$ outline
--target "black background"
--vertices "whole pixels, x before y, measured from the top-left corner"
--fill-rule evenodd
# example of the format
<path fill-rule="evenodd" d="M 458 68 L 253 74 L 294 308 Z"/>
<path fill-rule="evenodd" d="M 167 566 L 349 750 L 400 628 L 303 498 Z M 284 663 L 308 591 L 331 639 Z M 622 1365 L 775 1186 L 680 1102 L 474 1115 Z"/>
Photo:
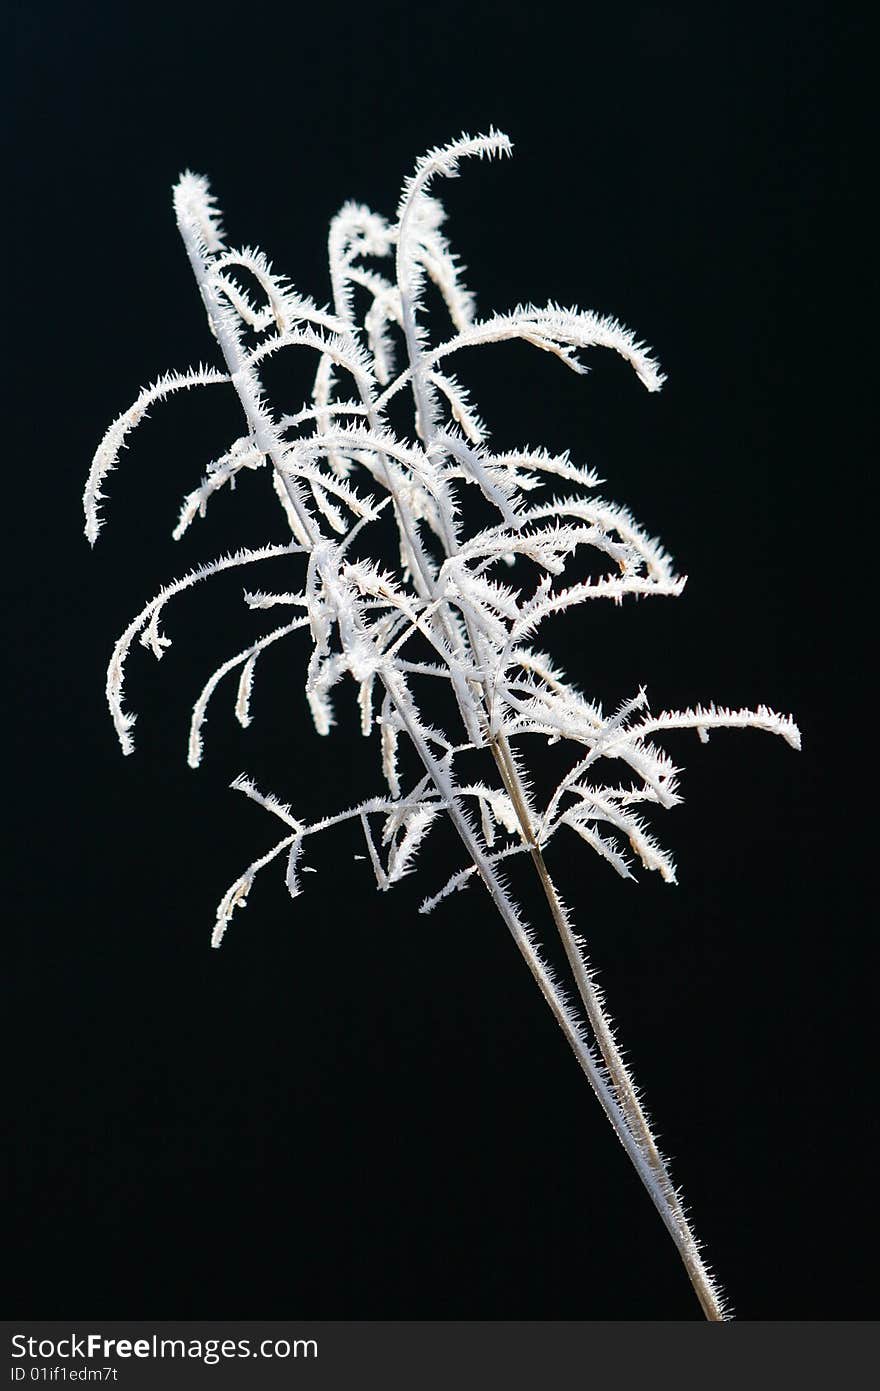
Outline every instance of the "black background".
<path fill-rule="evenodd" d="M 226 885 L 273 842 L 275 825 L 226 785 L 243 768 L 309 818 L 378 791 L 377 749 L 359 738 L 348 689 L 331 739 L 314 735 L 301 689 L 304 649 L 291 644 L 258 667 L 253 727 L 241 732 L 218 691 L 200 772 L 185 767 L 188 706 L 215 665 L 269 625 L 241 611 L 239 577 L 179 599 L 165 623 L 174 644 L 159 667 L 138 645 L 127 678 L 139 749 L 123 761 L 103 701 L 103 674 L 114 637 L 165 580 L 229 547 L 284 539 L 265 477 L 250 474 L 178 545 L 169 538 L 181 499 L 238 430 L 236 408 L 219 388 L 157 406 L 108 483 L 107 525 L 92 554 L 81 534 L 80 494 L 96 440 L 146 381 L 215 352 L 170 214 L 170 186 L 183 166 L 210 174 L 233 244 L 259 244 L 303 291 L 327 301 L 326 224 L 347 197 L 392 215 L 401 181 L 426 147 L 496 124 L 514 139 L 514 162 L 472 164 L 439 192 L 483 312 L 552 298 L 616 314 L 654 346 L 670 381 L 650 397 L 620 360 L 594 352 L 586 380 L 522 345 L 490 350 L 459 366 L 500 442 L 570 447 L 671 551 L 690 582 L 681 600 L 577 611 L 544 638 L 583 687 L 610 708 L 645 682 L 654 710 L 707 699 L 793 711 L 804 733 L 803 753 L 756 732 L 673 739 L 687 803 L 655 824 L 678 860 L 680 885 L 622 883 L 583 847 L 557 847 L 551 863 L 599 967 L 612 1012 L 713 1262 L 741 1318 L 860 1318 L 872 1313 L 869 1181 L 877 1146 L 869 1042 L 873 941 L 857 878 L 868 835 L 840 786 L 867 782 L 851 704 L 870 627 L 857 616 L 857 568 L 870 540 L 858 428 L 864 366 L 847 321 L 869 287 L 857 244 L 862 183 L 855 55 L 866 39 L 857 13 L 828 5 L 445 5 L 144 7 L 31 3 L 16 10 L 14 253 L 6 266 L 17 377 L 7 415 L 8 713 L 6 956 L 12 1028 L 13 1233 L 6 1310 L 25 1317 L 694 1318 L 699 1311 L 671 1246 L 510 940 L 475 887 L 422 918 L 415 909 L 457 863 L 451 838 L 428 842 L 418 875 L 380 897 L 346 829 L 309 846 L 307 895 L 290 904 L 278 868 L 262 876 L 219 953 L 208 948 L 215 904 Z M 538 924 L 541 903 L 524 882 L 525 909 Z"/>

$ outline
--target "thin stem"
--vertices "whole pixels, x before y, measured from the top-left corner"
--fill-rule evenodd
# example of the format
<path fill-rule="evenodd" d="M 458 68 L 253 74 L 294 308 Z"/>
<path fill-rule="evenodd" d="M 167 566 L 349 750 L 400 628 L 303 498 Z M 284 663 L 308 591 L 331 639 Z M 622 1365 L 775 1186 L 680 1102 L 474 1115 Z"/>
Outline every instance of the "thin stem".
<path fill-rule="evenodd" d="M 211 327 L 220 348 L 258 450 L 265 455 L 284 488 L 304 539 L 312 547 L 318 539 L 313 524 L 275 455 L 282 451 L 274 427 L 260 404 L 260 384 L 258 375 L 249 362 L 236 332 L 230 327 L 227 315 L 222 314 L 216 291 L 210 279 L 211 263 L 204 258 L 197 238 L 186 219 L 180 218 L 179 227 L 189 261 L 194 274 Z"/>
<path fill-rule="evenodd" d="M 621 1056 L 582 947 L 578 945 L 536 839 L 516 768 L 507 740 L 502 733 L 491 743 L 498 768 L 515 810 L 578 988 L 579 993 L 626 1123 L 651 1174 L 652 1183 L 645 1182 L 645 1170 L 640 1164 L 636 1166 L 677 1247 L 706 1318 L 711 1321 L 723 1321 L 725 1314 L 713 1281 L 700 1256 L 698 1245 L 666 1166 L 658 1149 L 632 1079 Z"/>
<path fill-rule="evenodd" d="M 429 776 L 446 802 L 447 811 L 493 901 L 576 1056 L 598 1100 L 679 1249 L 708 1319 L 724 1318 L 708 1272 L 704 1268 L 682 1213 L 680 1223 L 674 1217 L 667 1193 L 661 1188 L 658 1170 L 649 1162 L 624 1112 L 613 1081 L 585 1039 L 580 1021 L 568 1006 L 561 988 L 546 966 L 530 934 L 518 916 L 461 807 L 448 772 L 432 754 L 404 685 L 386 671 L 380 677 Z"/>
<path fill-rule="evenodd" d="M 593 1087 L 640 1175 L 676 1245 L 703 1310 L 708 1320 L 720 1321 L 724 1315 L 710 1276 L 700 1257 L 697 1243 L 653 1136 L 631 1078 L 622 1059 L 583 954 L 575 940 L 531 826 L 529 814 L 507 740 L 503 734 L 488 741 L 510 796 L 560 937 L 619 1108 L 607 1106 L 607 1083 L 597 1090 L 593 1066 L 588 1073 Z M 401 292 L 402 320 L 411 372 L 411 386 L 417 413 L 418 430 L 427 445 L 435 436 L 423 378 L 425 357 L 421 354 L 405 268 L 407 219 L 412 207 L 412 196 L 400 224 L 397 252 L 397 277 Z M 479 662 L 480 646 L 466 615 L 465 624 L 471 649 Z M 478 869 L 499 909 L 502 904 L 482 866 Z M 473 837 L 455 824 L 475 861 Z M 535 976 L 558 1019 L 563 1022 L 540 978 Z M 454 538 L 443 537 L 447 554 L 455 553 Z M 534 972 L 534 967 L 523 946 L 522 934 L 513 934 Z M 483 682 L 483 696 L 488 709 L 491 705 L 490 694 Z M 453 798 L 448 794 L 448 808 L 454 823 Z"/>

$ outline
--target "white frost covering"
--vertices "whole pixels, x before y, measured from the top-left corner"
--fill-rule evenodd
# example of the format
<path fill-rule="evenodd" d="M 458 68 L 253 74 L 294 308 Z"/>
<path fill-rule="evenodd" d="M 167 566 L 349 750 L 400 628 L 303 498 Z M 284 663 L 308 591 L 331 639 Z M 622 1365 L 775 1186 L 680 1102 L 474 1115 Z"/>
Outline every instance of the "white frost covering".
<path fill-rule="evenodd" d="M 474 880 L 484 883 L 710 1305 L 721 1307 L 639 1105 L 583 953 L 555 888 L 547 890 L 581 1001 L 577 1010 L 545 961 L 499 873 L 498 862 L 529 854 L 544 875 L 543 853 L 558 834 L 591 849 L 625 879 L 640 866 L 674 883 L 675 865 L 648 828 L 645 811 L 676 806 L 678 770 L 656 740 L 675 732 L 749 727 L 778 735 L 797 749 L 800 735 L 791 718 L 766 708 L 732 710 L 713 704 L 651 715 L 643 689 L 608 717 L 537 645 L 544 621 L 586 603 L 679 595 L 684 585 L 663 548 L 624 509 L 594 493 L 600 479 L 582 463 L 535 446 L 493 451 L 489 430 L 451 366 L 465 375 L 470 351 L 513 339 L 552 355 L 577 374 L 586 371 L 584 355 L 599 347 L 618 354 L 650 392 L 659 390 L 664 379 L 649 349 L 613 318 L 551 303 L 480 316 L 443 231 L 444 213 L 431 185 L 458 174 L 462 160 L 509 155 L 510 141 L 495 130 L 427 152 L 406 182 L 393 224 L 359 204 L 347 203 L 332 222 L 328 246 L 333 303 L 328 309 L 299 294 L 258 249 L 229 249 L 206 178 L 186 172 L 175 189 L 175 214 L 223 365 L 163 375 L 111 424 L 95 455 L 84 496 L 87 537 L 97 540 L 104 482 L 137 424 L 170 393 L 220 382 L 234 388 L 243 411 L 243 431 L 184 499 L 174 536 L 181 540 L 220 489 L 257 486 L 249 475 L 269 471 L 289 542 L 243 551 L 197 567 L 164 588 L 131 623 L 114 648 L 107 679 L 107 697 L 124 752 L 133 750 L 133 718 L 122 703 L 125 662 L 135 635 L 159 658 L 169 643 L 158 624 L 166 604 L 181 591 L 226 569 L 272 560 L 288 567 L 281 591 L 245 593 L 251 611 L 292 606 L 297 616 L 222 662 L 194 702 L 188 761 L 200 763 L 208 703 L 224 675 L 239 670 L 234 713 L 246 727 L 259 655 L 278 641 L 311 642 L 304 689 L 319 734 L 334 727 L 334 690 L 351 677 L 364 736 L 376 739 L 386 793 L 308 826 L 243 777 L 232 784 L 285 823 L 285 837 L 235 879 L 218 906 L 213 942 L 217 946 L 260 870 L 285 852 L 289 893 L 300 894 L 304 839 L 341 822 L 360 821 L 377 886 L 383 890 L 410 874 L 431 827 L 448 815 L 466 850 L 466 865 L 422 903 L 426 912 Z M 313 396 L 291 415 L 275 410 L 262 385 L 262 364 L 289 350 L 314 358 Z M 535 804 L 527 774 L 529 759 L 548 742 L 571 746 L 570 765 L 542 807 Z M 445 728 L 429 727 L 421 712 L 421 684 L 440 680 L 448 685 L 454 717 Z M 452 326 L 435 337 L 423 302 L 427 281 L 436 288 Z M 462 781 L 458 759 L 482 750 L 485 782 Z M 399 431 L 401 392 L 412 402 L 411 431 Z M 586 579 L 576 566 L 587 551 L 597 563 Z M 387 551 L 388 515 L 396 528 L 394 555 Z"/>

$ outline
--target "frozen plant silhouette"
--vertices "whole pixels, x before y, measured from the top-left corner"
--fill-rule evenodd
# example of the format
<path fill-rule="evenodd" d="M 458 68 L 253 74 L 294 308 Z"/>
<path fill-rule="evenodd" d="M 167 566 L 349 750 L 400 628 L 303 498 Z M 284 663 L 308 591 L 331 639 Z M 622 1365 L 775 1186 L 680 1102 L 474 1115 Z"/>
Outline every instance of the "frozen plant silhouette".
<path fill-rule="evenodd" d="M 709 706 L 651 715 L 642 689 L 608 718 L 534 644 L 543 620 L 589 601 L 681 593 L 683 585 L 665 552 L 624 509 L 595 495 L 596 475 L 564 455 L 528 448 L 493 453 L 487 430 L 448 365 L 454 353 L 516 338 L 554 355 L 573 372 L 583 372 L 580 350 L 603 346 L 621 354 L 652 393 L 664 381 L 647 349 L 614 319 L 552 304 L 478 318 L 442 230 L 444 211 L 429 191 L 435 179 L 457 175 L 461 159 L 510 154 L 508 137 L 494 131 L 428 152 L 405 185 L 393 224 L 357 203 L 347 203 L 330 224 L 331 311 L 299 295 L 258 250 L 229 250 L 206 179 L 186 172 L 174 189 L 176 219 L 224 365 L 164 375 L 110 426 L 95 455 L 84 496 L 87 538 L 97 540 L 104 484 L 130 432 L 154 403 L 179 390 L 216 383 L 234 388 L 244 413 L 244 431 L 185 499 L 174 535 L 180 539 L 217 490 L 232 485 L 243 470 L 268 469 L 290 541 L 224 556 L 167 585 L 131 622 L 116 644 L 107 675 L 107 698 L 124 753 L 133 751 L 132 717 L 123 704 L 124 665 L 136 636 L 159 658 L 169 643 L 160 626 L 166 604 L 178 593 L 221 571 L 288 556 L 291 578 L 288 592 L 245 592 L 251 610 L 285 610 L 286 621 L 223 662 L 194 702 L 188 762 L 199 765 L 207 706 L 223 677 L 239 672 L 235 715 L 246 726 L 256 662 L 265 649 L 302 629 L 313 645 L 304 684 L 316 729 L 326 736 L 334 723 L 330 692 L 348 675 L 356 685 L 363 735 L 379 737 L 384 790 L 361 804 L 309 825 L 243 775 L 232 784 L 283 823 L 282 837 L 229 886 L 218 906 L 212 944 L 219 946 L 235 909 L 243 905 L 257 872 L 283 856 L 290 895 L 301 893 L 298 869 L 305 838 L 342 821 L 359 821 L 379 889 L 385 890 L 411 872 L 418 850 L 438 818 L 448 816 L 463 845 L 465 865 L 421 905 L 426 913 L 473 878 L 480 880 L 517 945 L 678 1249 L 707 1319 L 728 1317 L 621 1053 L 587 957 L 544 860 L 556 836 L 578 836 L 620 875 L 631 879 L 635 861 L 673 883 L 674 863 L 647 828 L 644 811 L 679 803 L 676 766 L 654 740 L 668 731 L 746 726 L 771 732 L 800 747 L 795 723 L 767 708 L 731 710 Z M 503 879 L 502 864 L 517 855 L 531 858 L 566 956 L 569 982 L 553 973 Z M 311 350 L 317 363 L 311 400 L 293 415 L 274 411 L 260 380 L 263 363 L 289 346 Z M 546 803 L 538 806 L 527 777 L 547 741 L 572 747 L 570 765 Z M 430 342 L 423 297 L 429 277 L 449 311 L 449 338 Z M 446 727 L 427 724 L 425 684 L 440 683 L 451 695 Z M 586 548 L 599 554 L 603 573 L 573 580 L 572 559 Z M 414 436 L 393 429 L 388 408 L 410 397 Z M 376 522 L 391 509 L 398 555 L 383 555 L 385 530 Z M 401 739 L 414 751 L 418 775 L 408 780 L 397 761 Z M 482 751 L 483 780 L 468 782 L 459 768 Z"/>

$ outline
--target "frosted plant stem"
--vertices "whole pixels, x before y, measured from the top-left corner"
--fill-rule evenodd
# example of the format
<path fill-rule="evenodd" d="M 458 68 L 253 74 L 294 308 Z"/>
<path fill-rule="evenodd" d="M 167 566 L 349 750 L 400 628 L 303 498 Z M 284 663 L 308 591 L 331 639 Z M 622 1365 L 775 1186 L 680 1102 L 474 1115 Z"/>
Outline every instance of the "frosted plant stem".
<path fill-rule="evenodd" d="M 179 218 L 178 225 L 187 255 L 213 332 L 219 346 L 244 412 L 250 432 L 258 450 L 265 455 L 284 488 L 305 540 L 313 547 L 317 539 L 311 520 L 301 505 L 278 461 L 279 442 L 268 414 L 261 405 L 261 390 L 259 378 L 255 370 L 248 362 L 236 332 L 230 326 L 230 316 L 221 311 L 218 293 L 210 278 L 211 269 L 192 227 L 185 218 Z"/>
<path fill-rule="evenodd" d="M 723 1314 L 710 1277 L 699 1255 L 697 1244 L 651 1131 L 633 1083 L 614 1040 L 613 1033 L 582 952 L 575 939 L 533 831 L 527 807 L 508 742 L 503 733 L 489 742 L 530 851 L 595 1039 L 606 1068 L 619 1107 L 604 1107 L 619 1137 L 633 1142 L 625 1145 L 679 1251 L 705 1315 L 710 1320 L 722 1320 Z M 409 225 L 417 191 L 425 185 L 429 176 L 427 169 L 416 180 L 400 223 L 397 251 L 397 276 L 401 297 L 401 316 L 411 374 L 411 385 L 419 434 L 429 446 L 436 436 L 424 380 L 425 365 L 416 327 L 416 316 L 406 273 Z M 534 969 L 524 945 L 529 940 L 508 921 L 518 946 Z M 480 658 L 481 646 L 466 619 L 468 638 L 475 659 Z M 471 835 L 466 836 L 458 822 L 456 826 L 477 864 Z M 483 869 L 479 870 L 499 909 L 502 905 Z M 445 552 L 450 556 L 457 550 L 453 538 L 444 537 Z M 541 977 L 535 977 L 553 1008 Z M 484 701 L 489 705 L 489 693 L 483 684 Z M 454 798 L 445 792 L 451 809 Z M 606 1083 L 599 1098 L 604 1102 Z"/>
<path fill-rule="evenodd" d="M 124 660 L 136 633 L 158 658 L 170 643 L 158 625 L 167 600 L 212 574 L 283 554 L 304 553 L 309 561 L 297 592 L 244 594 L 250 608 L 289 606 L 305 613 L 220 666 L 196 703 L 193 729 L 201 730 L 207 700 L 222 676 L 243 663 L 235 714 L 246 725 L 255 656 L 278 637 L 306 625 L 313 641 L 305 688 L 315 727 L 324 736 L 335 722 L 330 692 L 348 675 L 356 682 L 362 734 L 381 728 L 382 771 L 390 796 L 369 799 L 340 819 L 359 814 L 380 889 L 410 873 L 419 845 L 443 811 L 466 849 L 467 865 L 422 906 L 426 911 L 474 874 L 479 875 L 681 1256 L 706 1318 L 716 1322 L 728 1317 L 655 1139 L 584 948 L 547 868 L 543 853 L 558 830 L 574 833 L 627 878 L 631 850 L 645 868 L 675 883 L 673 859 L 653 837 L 641 811 L 677 805 L 677 768 L 650 736 L 691 728 L 704 743 L 712 729 L 754 727 L 801 746 L 795 721 L 768 708 L 734 709 L 709 705 L 651 715 L 643 688 L 608 720 L 532 643 L 547 618 L 588 602 L 680 593 L 684 583 L 664 550 L 624 509 L 594 497 L 595 475 L 568 457 L 533 448 L 497 453 L 461 382 L 438 369 L 452 353 L 516 339 L 553 354 L 576 373 L 586 371 L 579 352 L 598 347 L 619 353 L 650 392 L 665 380 L 646 346 L 614 319 L 552 302 L 477 319 L 456 259 L 441 231 L 444 210 L 429 190 L 432 181 L 457 175 L 460 160 L 510 154 L 508 137 L 494 130 L 428 152 L 404 185 L 395 226 L 357 204 L 347 204 L 333 223 L 329 245 L 335 315 L 299 295 L 257 250 L 227 251 L 218 209 L 206 178 L 185 172 L 174 190 L 179 227 L 226 373 L 204 368 L 159 377 L 109 426 L 94 456 L 84 496 L 87 538 L 98 537 L 102 486 L 134 426 L 169 393 L 215 382 L 232 383 L 248 426 L 185 501 L 183 524 L 240 471 L 267 462 L 294 541 L 218 558 L 166 586 L 125 631 L 111 658 L 106 691 L 124 753 L 132 752 L 131 718 L 120 710 Z M 295 871 L 302 837 L 341 818 L 304 825 L 275 797 L 238 778 L 234 784 L 285 823 L 285 837 L 233 882 L 219 906 L 213 941 L 218 946 L 234 909 L 244 906 L 255 874 L 287 850 L 286 884 L 293 898 L 302 891 Z M 498 861 L 529 852 L 567 960 L 558 976 L 505 884 Z M 279 418 L 262 386 L 260 363 L 293 345 L 319 353 L 311 408 Z M 532 802 L 519 761 L 524 739 L 570 744 L 577 757 L 543 809 Z M 361 493 L 356 465 L 391 499 L 401 568 L 391 570 L 365 528 L 386 506 Z M 462 723 L 428 728 L 409 677 L 445 679 Z M 456 331 L 451 340 L 433 344 L 424 312 L 425 278 L 436 283 Z M 601 553 L 607 574 L 573 583 L 566 565 L 583 545 Z M 414 438 L 403 438 L 387 416 L 388 403 L 405 386 L 412 394 Z M 425 774 L 403 799 L 397 762 L 398 736 L 411 747 Z M 605 756 L 618 760 L 637 777 L 632 787 L 603 786 L 590 771 Z M 464 782 L 454 760 L 493 754 L 492 787 Z M 468 486 L 494 508 L 492 522 L 471 527 Z M 571 485 L 568 495 L 534 503 L 531 491 L 556 479 Z M 394 282 L 360 262 L 394 254 Z M 334 398 L 337 369 L 352 379 L 358 399 Z M 369 818 L 381 812 L 387 865 L 373 842 Z M 255 279 L 269 308 L 234 280 L 236 266 Z M 393 327 L 401 330 L 407 361 L 391 382 L 395 366 Z M 352 292 L 357 285 L 373 295 L 364 317 Z M 316 428 L 288 441 L 284 432 L 309 420 Z M 384 689 L 381 717 L 372 714 L 376 686 Z M 501 578 L 500 562 L 528 561 Z M 495 822 L 511 839 L 495 850 Z"/>
<path fill-rule="evenodd" d="M 636 1167 L 677 1247 L 706 1318 L 711 1321 L 723 1321 L 726 1316 L 713 1281 L 700 1255 L 698 1244 L 659 1150 L 630 1074 L 621 1056 L 583 949 L 576 940 L 534 834 L 519 778 L 506 738 L 501 734 L 492 744 L 497 765 L 515 810 L 576 983 L 585 1011 L 610 1078 L 626 1125 L 636 1144 L 642 1162 Z M 608 1114 L 616 1130 L 615 1116 Z M 652 1181 L 646 1180 L 646 1165 Z"/>
<path fill-rule="evenodd" d="M 582 1026 L 569 1007 L 560 988 L 546 966 L 460 808 L 450 777 L 433 755 L 412 711 L 412 704 L 394 680 L 383 675 L 383 683 L 403 722 L 421 761 L 447 805 L 447 811 L 493 901 L 567 1039 L 596 1096 L 676 1244 L 707 1319 L 720 1322 L 725 1316 L 710 1276 L 701 1259 L 696 1242 L 655 1145 L 623 1063 L 617 1051 L 594 987 L 587 978 L 589 992 L 583 1003 L 598 1038 L 597 1022 L 612 1059 L 612 1067 L 605 1058 L 607 1073 L 583 1036 Z M 650 1142 L 649 1152 L 634 1128 L 623 1099 L 627 1092 Z M 541 881 L 551 889 L 548 898 L 558 927 L 565 917 L 545 867 Z M 520 806 L 528 824 L 528 814 L 520 792 Z M 542 866 L 544 859 L 535 846 Z"/>

